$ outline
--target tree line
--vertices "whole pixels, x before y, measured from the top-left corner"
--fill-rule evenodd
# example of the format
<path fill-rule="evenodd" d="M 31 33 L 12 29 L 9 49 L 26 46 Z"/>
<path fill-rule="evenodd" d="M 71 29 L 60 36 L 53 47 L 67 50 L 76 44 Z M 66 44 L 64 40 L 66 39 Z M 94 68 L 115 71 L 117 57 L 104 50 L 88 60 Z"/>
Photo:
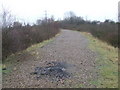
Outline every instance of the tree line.
<path fill-rule="evenodd" d="M 92 21 L 83 19 L 81 16 L 76 16 L 74 12 L 70 11 L 70 12 L 65 13 L 65 16 L 63 20 L 54 20 L 54 18 L 53 16 L 49 18 L 39 19 L 35 21 L 37 22 L 33 25 L 22 23 L 21 24 L 18 20 L 17 22 L 14 17 L 9 12 L 4 9 L 3 8 L 3 12 L 1 16 L 2 18 L 2 52 L 3 60 L 8 57 L 8 56 L 12 54 L 20 51 L 25 49 L 33 44 L 35 44 L 43 41 L 44 40 L 50 39 L 50 38 L 55 36 L 58 32 L 59 34 L 60 28 L 75 30 L 83 32 L 87 32 L 91 33 L 91 34 L 99 39 L 104 41 L 108 43 L 109 44 L 113 45 L 115 47 L 119 47 L 118 31 L 118 27 L 120 24 L 119 22 L 115 22 L 111 20 L 108 19 L 103 22 L 98 21 L 96 20 Z"/>
<path fill-rule="evenodd" d="M 48 18 L 38 19 L 34 25 L 27 24 L 23 23 L 18 22 L 20 21 L 13 20 L 13 19 L 10 14 L 6 11 L 4 11 L 2 15 L 2 58 L 3 62 L 9 55 L 10 57 L 10 55 L 25 49 L 34 44 L 39 43 L 45 40 L 49 39 L 53 37 L 60 31 L 59 29 L 59 25 L 57 21 L 55 21 L 53 17 Z"/>
<path fill-rule="evenodd" d="M 119 47 L 120 43 L 119 44 L 119 39 L 118 35 L 119 35 L 118 29 L 120 25 L 120 23 L 119 22 L 115 22 L 109 19 L 107 19 L 103 22 L 98 21 L 96 20 L 92 21 L 88 20 L 84 20 L 82 17 L 78 16 L 75 15 L 74 12 L 69 11 L 71 12 L 67 13 L 68 15 L 62 20 L 60 22 L 61 27 L 67 29 L 71 29 L 83 32 L 87 32 L 91 33 L 91 34 L 99 39 L 108 43 L 109 44 L 114 46 L 115 47 Z"/>

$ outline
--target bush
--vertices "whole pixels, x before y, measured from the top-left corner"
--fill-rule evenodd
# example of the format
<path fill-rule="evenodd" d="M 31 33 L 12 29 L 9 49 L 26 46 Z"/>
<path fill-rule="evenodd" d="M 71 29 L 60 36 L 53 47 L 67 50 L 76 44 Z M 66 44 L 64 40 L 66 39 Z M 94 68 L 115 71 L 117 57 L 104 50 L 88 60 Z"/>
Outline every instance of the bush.
<path fill-rule="evenodd" d="M 61 21 L 61 28 L 70 29 L 80 31 L 87 32 L 91 33 L 91 34 L 99 39 L 100 39 L 108 43 L 109 44 L 114 45 L 112 46 L 117 47 L 119 46 L 118 35 L 118 24 L 120 23 L 114 23 L 114 22 L 110 20 L 106 20 L 104 23 L 96 21 L 91 22 L 89 21 L 83 21 L 85 22 L 81 24 L 80 22 L 79 24 L 77 23 L 69 24 L 69 21 L 66 22 L 66 20 L 62 20 L 64 21 Z"/>
<path fill-rule="evenodd" d="M 37 43 L 42 42 L 42 41 L 50 38 L 56 35 L 59 31 L 58 23 L 54 21 L 55 22 L 50 22 L 39 25 L 29 26 L 31 25 L 22 26 L 18 27 L 14 27 L 4 28 L 2 31 L 2 54 L 3 60 L 13 53 L 16 53 L 17 52 L 25 49 L 31 45 Z"/>

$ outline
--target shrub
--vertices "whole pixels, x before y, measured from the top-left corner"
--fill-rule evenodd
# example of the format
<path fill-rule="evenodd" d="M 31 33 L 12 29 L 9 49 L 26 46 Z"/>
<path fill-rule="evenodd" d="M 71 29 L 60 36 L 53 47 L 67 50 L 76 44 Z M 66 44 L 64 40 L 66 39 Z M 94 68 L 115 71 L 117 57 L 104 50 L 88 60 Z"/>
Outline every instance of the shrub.
<path fill-rule="evenodd" d="M 92 22 L 88 21 L 83 21 L 85 22 L 81 24 L 80 22 L 79 24 L 77 23 L 69 24 L 69 20 L 68 19 L 66 23 L 66 20 L 62 20 L 64 21 L 61 21 L 61 28 L 70 29 L 79 31 L 90 32 L 91 34 L 99 39 L 100 39 L 108 43 L 109 44 L 114 45 L 112 46 L 117 47 L 119 46 L 118 35 L 118 24 L 120 23 L 116 23 L 110 20 L 105 20 L 105 22 L 101 22 L 95 21 Z"/>
<path fill-rule="evenodd" d="M 39 25 L 30 26 L 30 25 L 23 26 L 19 27 L 14 27 L 4 28 L 2 31 L 2 54 L 3 60 L 8 56 L 12 54 L 25 49 L 31 45 L 37 43 L 42 42 L 42 41 L 50 38 L 56 35 L 59 31 L 58 23 L 54 21 L 55 22 L 50 22 Z"/>

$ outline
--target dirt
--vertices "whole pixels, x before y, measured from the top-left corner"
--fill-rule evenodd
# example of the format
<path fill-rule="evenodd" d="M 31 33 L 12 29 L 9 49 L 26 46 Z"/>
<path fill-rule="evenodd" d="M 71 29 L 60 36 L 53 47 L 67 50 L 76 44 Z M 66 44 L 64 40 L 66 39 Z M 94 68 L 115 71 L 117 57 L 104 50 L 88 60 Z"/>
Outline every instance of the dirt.
<path fill-rule="evenodd" d="M 69 88 L 76 88 L 80 87 L 85 88 L 94 88 L 97 86 L 92 83 L 98 79 L 98 70 L 96 67 L 96 61 L 97 53 L 92 51 L 88 48 L 89 43 L 88 39 L 79 32 L 75 31 L 67 30 L 61 30 L 61 31 L 60 35 L 56 36 L 54 40 L 43 47 L 42 48 L 38 48 L 28 53 L 24 54 L 20 54 L 16 59 L 20 63 L 16 63 L 14 67 L 15 69 L 9 74 L 3 74 L 3 88 L 62 88 L 60 87 Z M 54 81 L 49 78 L 45 77 L 39 79 L 36 79 L 36 75 L 31 75 L 31 72 L 34 72 L 36 67 L 46 67 L 46 65 L 50 62 L 63 62 L 64 65 L 66 65 L 66 72 L 70 74 L 70 77 L 68 78 L 61 79 L 57 80 L 55 79 Z"/>

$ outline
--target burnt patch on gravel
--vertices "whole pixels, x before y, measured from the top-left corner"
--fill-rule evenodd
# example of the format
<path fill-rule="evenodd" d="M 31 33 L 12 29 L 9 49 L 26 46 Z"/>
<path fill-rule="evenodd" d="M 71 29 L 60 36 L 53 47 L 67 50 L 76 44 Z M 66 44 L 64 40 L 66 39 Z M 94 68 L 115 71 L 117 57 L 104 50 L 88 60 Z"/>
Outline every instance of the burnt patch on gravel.
<path fill-rule="evenodd" d="M 39 78 L 43 78 L 43 77 L 51 79 L 56 81 L 57 80 L 65 79 L 70 77 L 70 74 L 66 71 L 68 70 L 66 70 L 69 65 L 68 65 L 64 62 L 55 62 L 51 61 L 53 62 L 48 62 L 46 65 L 46 67 L 36 67 L 34 72 L 30 74 L 36 74 L 37 81 Z"/>

